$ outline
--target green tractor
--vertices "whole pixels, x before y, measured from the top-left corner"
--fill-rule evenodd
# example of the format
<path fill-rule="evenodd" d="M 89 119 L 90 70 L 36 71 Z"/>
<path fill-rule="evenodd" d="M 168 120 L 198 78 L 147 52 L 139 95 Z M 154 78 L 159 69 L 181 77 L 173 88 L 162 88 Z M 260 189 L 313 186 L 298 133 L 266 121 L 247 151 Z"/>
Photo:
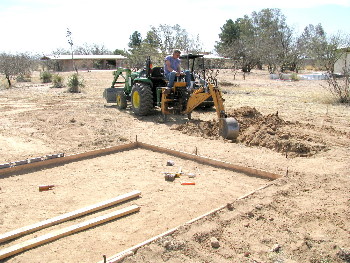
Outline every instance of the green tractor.
<path fill-rule="evenodd" d="M 167 86 L 168 82 L 164 75 L 164 71 L 163 67 L 153 67 L 149 56 L 147 59 L 145 68 L 137 72 L 132 72 L 130 69 L 120 68 L 113 72 L 114 78 L 111 87 L 106 89 L 104 92 L 104 97 L 107 101 L 107 103 L 116 103 L 119 109 L 126 109 L 128 102 L 131 102 L 131 108 L 135 115 L 150 115 L 155 107 L 161 107 L 162 103 L 162 90 Z M 186 89 L 178 87 L 178 89 L 171 104 L 169 107 L 173 109 L 173 113 L 179 113 L 184 109 L 188 95 Z M 201 81 L 195 77 L 194 72 L 195 59 L 199 58 L 203 58 L 203 55 L 185 55 L 180 57 L 186 64 L 191 73 L 191 78 L 194 88 L 199 87 Z M 210 97 L 209 99 L 201 103 L 200 107 L 211 107 L 215 105 Z M 178 79 L 176 83 L 184 83 L 184 79 Z"/>
<path fill-rule="evenodd" d="M 191 74 L 191 90 L 187 90 L 187 84 L 181 75 L 174 83 L 174 87 L 167 89 L 168 80 L 164 77 L 163 67 L 152 67 L 151 58 L 147 57 L 145 69 L 133 73 L 130 69 L 120 68 L 113 72 L 114 78 L 111 87 L 106 89 L 103 94 L 108 103 L 116 103 L 119 109 L 125 109 L 130 101 L 131 103 L 131 108 L 135 115 L 141 116 L 151 114 L 155 107 L 160 107 L 164 121 L 169 114 L 186 114 L 190 120 L 193 109 L 200 107 L 208 107 L 215 106 L 219 123 L 220 134 L 225 138 L 234 140 L 238 137 L 239 129 L 239 123 L 233 118 L 228 118 L 225 112 L 222 95 L 220 90 L 217 85 L 216 81 L 211 80 L 207 82 L 205 76 L 201 78 L 195 74 L 194 68 L 196 59 L 205 57 L 202 55 L 192 55 L 190 54 L 179 57 L 186 61 Z M 204 58 L 201 66 L 204 66 Z M 202 74 L 205 75 L 205 69 Z"/>
<path fill-rule="evenodd" d="M 163 67 L 155 67 L 153 69 L 149 56 L 146 61 L 146 66 L 144 69 L 137 72 L 132 72 L 131 69 L 119 68 L 113 72 L 114 78 L 111 87 L 106 89 L 103 94 L 108 103 L 116 103 L 119 109 L 125 109 L 128 102 L 131 102 L 131 108 L 135 115 L 148 115 L 152 113 L 154 107 L 159 106 L 161 97 L 162 87 L 166 87 L 167 83 L 163 73 Z"/>

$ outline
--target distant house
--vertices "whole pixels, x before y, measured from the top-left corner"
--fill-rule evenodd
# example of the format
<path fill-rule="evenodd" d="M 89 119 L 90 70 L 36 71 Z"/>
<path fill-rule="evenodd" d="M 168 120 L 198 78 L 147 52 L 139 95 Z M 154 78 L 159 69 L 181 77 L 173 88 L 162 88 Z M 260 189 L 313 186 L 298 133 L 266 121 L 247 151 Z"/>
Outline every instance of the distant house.
<path fill-rule="evenodd" d="M 73 61 L 72 59 L 72 55 L 53 55 L 51 56 L 45 56 L 40 59 L 44 61 L 48 61 L 51 67 L 56 71 L 71 71 L 75 70 L 73 65 L 79 70 L 104 69 L 113 69 L 125 66 L 126 61 L 126 57 L 119 55 L 73 55 Z M 74 59 L 74 65 L 72 64 Z"/>
<path fill-rule="evenodd" d="M 334 65 L 334 73 L 339 74 L 344 74 L 345 69 L 349 74 L 350 70 L 350 48 L 346 48 L 348 49 L 341 50 L 343 51 L 341 56 L 336 62 Z"/>

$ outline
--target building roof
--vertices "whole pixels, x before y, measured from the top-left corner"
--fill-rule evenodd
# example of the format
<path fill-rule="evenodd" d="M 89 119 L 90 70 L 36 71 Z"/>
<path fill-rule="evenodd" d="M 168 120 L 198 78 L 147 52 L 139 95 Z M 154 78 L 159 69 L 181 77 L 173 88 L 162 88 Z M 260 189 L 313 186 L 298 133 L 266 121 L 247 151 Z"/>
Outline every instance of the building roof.
<path fill-rule="evenodd" d="M 204 58 L 209 59 L 224 59 L 226 58 L 217 55 L 211 54 L 207 54 L 209 55 L 204 55 Z"/>
<path fill-rule="evenodd" d="M 110 60 L 121 59 L 125 59 L 127 58 L 121 55 L 73 55 L 73 59 L 76 60 L 76 59 L 83 60 L 81 59 L 92 60 Z M 48 55 L 50 56 L 45 56 L 40 59 L 45 60 L 50 59 L 55 60 L 68 60 L 72 59 L 72 55 Z"/>

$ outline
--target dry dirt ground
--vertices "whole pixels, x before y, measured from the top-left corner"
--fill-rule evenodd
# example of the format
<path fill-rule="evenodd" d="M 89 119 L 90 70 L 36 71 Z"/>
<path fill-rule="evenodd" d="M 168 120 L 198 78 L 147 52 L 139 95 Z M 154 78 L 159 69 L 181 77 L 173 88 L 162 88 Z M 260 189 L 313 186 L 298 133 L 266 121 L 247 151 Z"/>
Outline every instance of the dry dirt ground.
<path fill-rule="evenodd" d="M 123 262 L 302 262 L 318 263 L 335 262 L 350 262 L 350 106 L 333 103 L 323 81 L 304 81 L 290 82 L 270 80 L 265 71 L 254 71 L 244 79 L 239 74 L 235 80 L 231 71 L 221 71 L 218 76 L 228 115 L 236 117 L 242 128 L 236 143 L 218 137 L 216 114 L 214 110 L 199 110 L 192 113 L 193 120 L 189 121 L 183 116 L 173 116 L 164 124 L 158 110 L 148 117 L 134 117 L 130 110 L 120 111 L 112 104 L 106 104 L 101 94 L 112 82 L 112 71 L 79 72 L 85 80 L 85 87 L 80 94 L 68 94 L 65 89 L 54 89 L 48 84 L 40 84 L 38 73 L 33 74 L 32 83 L 16 83 L 13 89 L 0 89 L 0 164 L 62 152 L 69 155 L 132 142 L 136 139 L 142 142 L 205 156 L 282 175 L 280 179 L 270 181 L 204 165 L 195 162 L 141 149 L 137 149 L 20 175 L 0 177 L 0 234 L 47 219 L 136 190 L 142 191 L 141 197 L 112 208 L 111 211 L 134 203 L 141 207 L 139 212 L 60 239 L 3 260 L 9 262 L 99 262 L 104 254 L 109 257 L 130 247 L 228 203 L 228 207 L 190 224 L 186 224 L 174 233 L 139 249 L 134 255 L 125 258 Z M 107 213 L 105 210 L 0 244 L 0 250 L 52 231 Z M 182 186 L 179 179 L 167 183 L 162 172 L 167 171 L 173 172 L 181 167 L 186 172 L 196 173 L 195 186 Z M 54 190 L 39 192 L 37 186 L 42 184 L 54 184 Z M 267 184 L 268 186 L 242 199 L 236 199 Z M 217 239 L 219 247 L 212 247 L 213 238 Z M 172 160 L 176 165 L 166 166 L 167 160 Z"/>

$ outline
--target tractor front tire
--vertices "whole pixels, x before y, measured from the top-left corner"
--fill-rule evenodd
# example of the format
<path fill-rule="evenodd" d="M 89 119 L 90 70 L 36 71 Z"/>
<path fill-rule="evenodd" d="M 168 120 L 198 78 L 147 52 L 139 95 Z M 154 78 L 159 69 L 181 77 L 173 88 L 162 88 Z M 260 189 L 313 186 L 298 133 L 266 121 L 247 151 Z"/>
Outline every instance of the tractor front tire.
<path fill-rule="evenodd" d="M 153 108 L 153 94 L 150 86 L 144 83 L 135 83 L 132 88 L 131 97 L 131 101 L 132 109 L 135 115 L 143 116 L 144 115 L 148 115 L 152 112 Z"/>
<path fill-rule="evenodd" d="M 125 109 L 127 107 L 127 103 L 126 94 L 123 92 L 117 92 L 116 97 L 117 107 L 120 109 Z"/>

